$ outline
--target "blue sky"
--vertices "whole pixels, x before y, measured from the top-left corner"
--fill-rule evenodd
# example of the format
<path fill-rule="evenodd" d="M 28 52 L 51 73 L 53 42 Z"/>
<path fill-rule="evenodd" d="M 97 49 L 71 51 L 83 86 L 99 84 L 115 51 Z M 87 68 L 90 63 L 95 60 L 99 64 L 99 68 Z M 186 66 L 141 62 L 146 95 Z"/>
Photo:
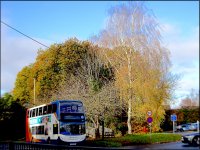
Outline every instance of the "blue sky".
<path fill-rule="evenodd" d="M 48 46 L 54 43 L 60 43 L 72 37 L 76 37 L 80 40 L 86 40 L 97 33 L 104 28 L 108 14 L 107 11 L 110 7 L 122 2 L 110 1 L 89 1 L 85 2 L 75 1 L 68 2 L 68 1 L 53 2 L 41 1 L 30 2 L 24 1 L 19 2 L 9 1 L 3 1 L 1 4 L 1 20 L 5 22 L 26 34 L 38 40 Z M 146 6 L 153 11 L 159 22 L 162 28 L 163 41 L 163 45 L 169 49 L 171 53 L 171 59 L 173 66 L 171 69 L 173 73 L 181 74 L 181 78 L 176 89 L 176 93 L 179 98 L 184 97 L 189 93 L 192 88 L 199 91 L 199 1 L 188 2 L 190 1 L 161 1 L 163 2 L 155 1 L 146 1 Z M 45 48 L 5 26 L 6 25 L 1 24 L 1 93 L 8 92 L 13 89 L 17 73 L 25 66 L 33 63 L 37 55 L 37 50 L 40 48 Z"/>

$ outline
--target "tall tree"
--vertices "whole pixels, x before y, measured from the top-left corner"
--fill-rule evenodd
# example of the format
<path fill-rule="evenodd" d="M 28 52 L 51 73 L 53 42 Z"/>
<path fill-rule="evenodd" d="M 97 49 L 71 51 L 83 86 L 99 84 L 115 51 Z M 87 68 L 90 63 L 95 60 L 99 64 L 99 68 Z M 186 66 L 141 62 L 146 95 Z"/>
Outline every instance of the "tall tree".
<path fill-rule="evenodd" d="M 33 100 L 33 94 L 34 96 L 33 89 L 33 83 L 34 85 L 33 75 L 31 71 L 32 69 L 32 64 L 28 66 L 25 66 L 17 75 L 16 81 L 15 82 L 15 86 L 13 90 L 13 95 L 14 99 L 18 99 L 23 102 L 27 102 L 31 100 Z"/>
<path fill-rule="evenodd" d="M 45 50 L 39 50 L 35 63 L 29 66 L 24 67 L 18 74 L 16 80 L 15 87 L 13 91 L 14 97 L 25 101 L 29 101 L 33 105 L 34 78 L 36 82 L 35 88 L 36 100 L 36 104 L 45 103 L 49 101 L 52 96 L 52 93 L 58 91 L 60 86 L 64 84 L 65 81 L 69 79 L 71 75 L 75 75 L 78 67 L 80 67 L 80 62 L 84 59 L 83 55 L 84 56 L 87 50 L 83 45 L 84 44 L 76 39 L 71 39 L 61 44 L 54 44 L 49 48 Z"/>
<path fill-rule="evenodd" d="M 169 55 L 167 50 L 161 46 L 159 27 L 158 23 L 155 18 L 152 12 L 145 7 L 144 2 L 130 2 L 128 3 L 124 3 L 110 9 L 106 28 L 102 31 L 96 36 L 91 39 L 98 44 L 103 47 L 103 51 L 99 52 L 99 53 L 106 62 L 110 63 L 115 70 L 115 75 L 116 85 L 121 93 L 121 97 L 124 99 L 127 104 L 127 113 L 128 117 L 127 122 L 128 130 L 128 134 L 132 133 L 131 121 L 134 113 L 138 115 L 136 108 L 143 102 L 149 103 L 149 104 L 153 101 L 155 102 L 154 98 L 159 101 L 157 108 L 161 105 L 162 102 L 170 97 L 172 84 L 174 80 L 170 80 L 169 71 L 170 62 L 168 57 Z M 156 90 L 160 88 L 158 87 L 162 87 L 159 94 Z"/>
<path fill-rule="evenodd" d="M 71 74 L 75 74 L 76 70 L 80 65 L 80 60 L 83 59 L 84 53 L 86 53 L 86 49 L 83 47 L 81 42 L 80 42 L 76 39 L 71 39 L 62 44 L 55 44 L 51 46 L 48 50 L 42 51 L 39 52 L 37 59 L 33 67 L 34 70 L 35 68 L 35 77 L 36 79 L 40 90 L 38 94 L 42 98 L 50 98 L 52 94 L 50 91 L 53 91 L 58 90 L 59 86 L 63 84 L 65 80 L 69 78 Z"/>

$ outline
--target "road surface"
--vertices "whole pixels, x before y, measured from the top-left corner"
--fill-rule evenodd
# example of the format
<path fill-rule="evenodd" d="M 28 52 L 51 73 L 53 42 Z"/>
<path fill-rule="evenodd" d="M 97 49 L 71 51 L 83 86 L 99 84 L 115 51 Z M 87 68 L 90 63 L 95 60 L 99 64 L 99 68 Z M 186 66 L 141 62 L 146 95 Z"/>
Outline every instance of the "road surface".
<path fill-rule="evenodd" d="M 144 145 L 132 146 L 125 146 L 122 148 L 119 149 L 137 149 L 141 150 L 156 149 L 167 149 L 165 150 L 172 149 L 188 149 L 199 150 L 200 147 L 198 146 L 194 146 L 186 144 L 183 143 L 179 141 L 180 142 L 174 142 L 159 144 Z"/>

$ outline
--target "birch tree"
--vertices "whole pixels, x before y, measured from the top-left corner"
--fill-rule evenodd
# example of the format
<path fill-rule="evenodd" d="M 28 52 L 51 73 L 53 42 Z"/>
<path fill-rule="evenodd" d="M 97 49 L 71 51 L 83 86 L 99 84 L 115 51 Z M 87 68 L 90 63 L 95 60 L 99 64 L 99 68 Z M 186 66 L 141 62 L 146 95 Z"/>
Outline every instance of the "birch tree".
<path fill-rule="evenodd" d="M 162 101 L 167 99 L 170 94 L 166 91 L 170 91 L 172 84 L 167 84 L 171 82 L 167 78 L 170 64 L 168 51 L 161 46 L 161 36 L 159 30 L 159 25 L 152 11 L 148 10 L 145 6 L 143 2 L 130 2 L 128 3 L 124 3 L 110 9 L 109 11 L 109 15 L 105 29 L 100 32 L 98 36 L 92 37 L 92 41 L 98 44 L 103 47 L 103 51 L 99 52 L 99 55 L 107 62 L 112 65 L 115 70 L 115 80 L 121 96 L 127 104 L 127 115 L 128 117 L 127 122 L 128 130 L 128 134 L 132 133 L 131 121 L 134 113 L 139 111 L 135 110 L 139 104 L 143 104 L 149 100 L 148 103 L 150 103 L 150 99 L 152 100 L 149 95 L 155 95 L 155 89 L 151 88 L 151 83 L 155 82 L 152 86 L 156 87 L 163 82 L 166 83 L 166 89 L 163 89 L 162 92 L 167 95 L 157 104 L 161 105 Z M 150 84 L 148 87 L 147 83 Z"/>

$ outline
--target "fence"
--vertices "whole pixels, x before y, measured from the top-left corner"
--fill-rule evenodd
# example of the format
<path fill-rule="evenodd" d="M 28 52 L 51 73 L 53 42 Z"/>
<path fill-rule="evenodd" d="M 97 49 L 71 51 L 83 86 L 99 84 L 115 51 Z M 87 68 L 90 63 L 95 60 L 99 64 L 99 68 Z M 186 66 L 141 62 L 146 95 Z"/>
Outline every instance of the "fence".
<path fill-rule="evenodd" d="M 84 150 L 93 149 L 98 150 L 113 149 L 111 148 L 94 147 L 82 146 L 74 146 L 58 145 L 48 144 L 34 143 L 18 142 L 0 142 L 0 150 Z"/>
<path fill-rule="evenodd" d="M 114 137 L 114 132 L 105 132 L 104 137 Z"/>

